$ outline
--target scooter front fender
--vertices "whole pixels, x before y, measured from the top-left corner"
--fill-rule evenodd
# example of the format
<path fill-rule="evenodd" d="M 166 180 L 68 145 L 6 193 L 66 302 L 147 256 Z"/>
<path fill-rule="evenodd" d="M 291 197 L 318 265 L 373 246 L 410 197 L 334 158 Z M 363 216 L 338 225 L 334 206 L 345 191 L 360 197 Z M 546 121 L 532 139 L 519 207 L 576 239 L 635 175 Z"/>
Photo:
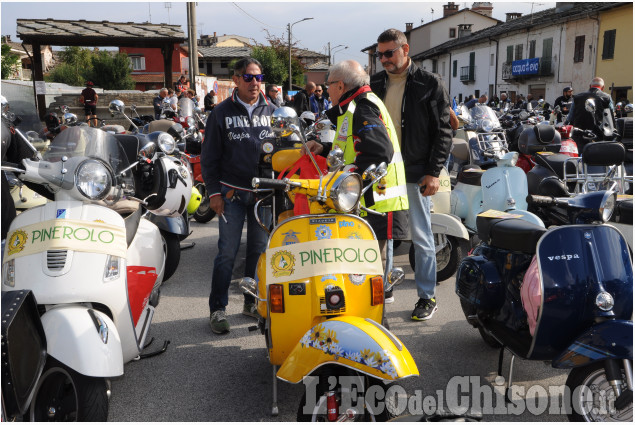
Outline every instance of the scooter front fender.
<path fill-rule="evenodd" d="M 48 310 L 41 318 L 47 341 L 47 348 L 48 354 L 83 375 L 98 377 L 112 377 L 124 375 L 121 339 L 113 322 L 107 315 L 93 309 L 75 305 L 58 307 Z"/>
<path fill-rule="evenodd" d="M 165 231 L 171 233 L 182 236 L 189 236 L 189 225 L 186 219 L 182 216 L 172 217 L 162 216 L 156 215 L 151 212 L 147 212 L 144 217 L 149 221 L 156 225 L 161 231 Z"/>
<path fill-rule="evenodd" d="M 469 240 L 469 234 L 466 228 L 456 216 L 445 214 L 431 213 L 431 227 L 433 233 L 442 233 L 448 236 L 452 236 L 463 239 Z"/>
<path fill-rule="evenodd" d="M 579 336 L 576 339 L 571 345 L 552 361 L 553 368 L 568 368 L 579 367 L 602 360 L 609 359 L 633 359 L 633 322 L 629 320 L 611 320 L 596 324 Z"/>
<path fill-rule="evenodd" d="M 309 330 L 297 344 L 280 368 L 277 374 L 278 379 L 293 383 L 298 383 L 306 376 L 324 364 L 337 364 L 383 380 L 394 380 L 411 376 L 418 376 L 419 372 L 411 355 L 403 343 L 394 335 L 383 326 L 371 320 L 353 316 L 341 316 L 320 323 Z"/>

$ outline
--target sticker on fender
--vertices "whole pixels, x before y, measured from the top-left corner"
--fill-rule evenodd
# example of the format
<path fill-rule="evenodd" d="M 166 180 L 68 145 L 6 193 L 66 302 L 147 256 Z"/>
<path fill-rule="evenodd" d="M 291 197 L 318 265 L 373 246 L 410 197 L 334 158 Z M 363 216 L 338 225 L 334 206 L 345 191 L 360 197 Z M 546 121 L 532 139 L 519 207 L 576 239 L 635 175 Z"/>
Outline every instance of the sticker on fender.
<path fill-rule="evenodd" d="M 383 267 L 377 240 L 337 239 L 324 239 L 316 241 L 307 242 L 267 249 L 266 256 L 267 284 L 278 283 L 324 275 L 326 270 L 331 274 L 383 274 Z"/>
<path fill-rule="evenodd" d="M 12 231 L 8 238 L 3 262 L 26 255 L 31 255 L 50 250 L 67 250 L 100 253 L 126 258 L 127 249 L 125 228 L 102 222 L 60 219 L 55 219 L 19 228 Z"/>
<path fill-rule="evenodd" d="M 490 209 L 477 215 L 479 216 L 489 218 L 522 218 L 523 216 L 519 214 L 513 214 L 505 212 Z"/>

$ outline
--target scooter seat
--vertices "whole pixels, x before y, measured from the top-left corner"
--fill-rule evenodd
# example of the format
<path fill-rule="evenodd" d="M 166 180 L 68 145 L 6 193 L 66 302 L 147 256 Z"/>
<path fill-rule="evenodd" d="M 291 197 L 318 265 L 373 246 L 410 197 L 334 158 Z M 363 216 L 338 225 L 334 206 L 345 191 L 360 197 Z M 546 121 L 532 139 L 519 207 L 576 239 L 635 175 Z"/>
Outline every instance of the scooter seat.
<path fill-rule="evenodd" d="M 481 178 L 484 171 L 480 169 L 476 169 L 477 167 L 472 168 L 468 168 L 461 171 L 458 175 L 457 179 L 457 183 L 463 183 L 468 185 L 477 186 L 481 186 Z"/>
<path fill-rule="evenodd" d="M 547 230 L 545 228 L 521 219 L 515 218 L 494 218 L 477 216 L 476 224 L 479 238 L 490 246 L 507 250 L 521 252 L 529 254 L 535 254 L 538 241 Z"/>
<path fill-rule="evenodd" d="M 568 174 L 576 174 L 576 166 L 575 162 L 571 161 L 566 161 L 571 157 L 565 154 L 536 154 L 535 159 L 536 163 L 544 167 L 553 171 L 560 179 L 564 179 L 564 166 L 566 162 L 566 165 Z"/>
<path fill-rule="evenodd" d="M 625 159 L 625 149 L 623 144 L 614 142 L 597 142 L 588 144 L 583 148 L 582 155 L 582 162 L 589 166 L 605 166 L 618 165 L 623 163 Z"/>

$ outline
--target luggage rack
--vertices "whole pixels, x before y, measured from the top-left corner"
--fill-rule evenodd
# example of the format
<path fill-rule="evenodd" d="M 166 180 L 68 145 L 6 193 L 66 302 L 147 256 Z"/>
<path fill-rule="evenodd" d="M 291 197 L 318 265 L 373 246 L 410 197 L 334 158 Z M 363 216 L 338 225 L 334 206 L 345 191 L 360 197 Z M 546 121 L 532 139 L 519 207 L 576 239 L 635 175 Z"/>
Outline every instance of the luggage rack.
<path fill-rule="evenodd" d="M 623 144 L 612 142 L 597 142 L 585 146 L 582 156 L 568 158 L 563 165 L 563 172 L 565 183 L 573 183 L 575 187 L 574 194 L 585 193 L 601 190 L 612 190 L 621 194 L 632 193 L 633 181 L 633 175 L 628 175 L 624 164 L 625 152 Z M 568 167 L 575 169 L 575 173 L 567 173 L 567 163 L 573 163 L 575 167 Z"/>

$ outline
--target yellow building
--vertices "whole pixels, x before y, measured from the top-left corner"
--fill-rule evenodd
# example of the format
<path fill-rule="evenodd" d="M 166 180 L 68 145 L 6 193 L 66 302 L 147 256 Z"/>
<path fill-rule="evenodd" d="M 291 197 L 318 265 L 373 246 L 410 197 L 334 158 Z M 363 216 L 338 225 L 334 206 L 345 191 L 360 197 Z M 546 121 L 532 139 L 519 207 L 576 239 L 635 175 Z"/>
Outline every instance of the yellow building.
<path fill-rule="evenodd" d="M 627 98 L 631 103 L 633 100 L 633 5 L 630 1 L 621 6 L 600 13 L 600 23 L 595 75 L 605 79 L 605 92 L 610 93 L 615 103 Z"/>

